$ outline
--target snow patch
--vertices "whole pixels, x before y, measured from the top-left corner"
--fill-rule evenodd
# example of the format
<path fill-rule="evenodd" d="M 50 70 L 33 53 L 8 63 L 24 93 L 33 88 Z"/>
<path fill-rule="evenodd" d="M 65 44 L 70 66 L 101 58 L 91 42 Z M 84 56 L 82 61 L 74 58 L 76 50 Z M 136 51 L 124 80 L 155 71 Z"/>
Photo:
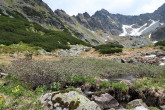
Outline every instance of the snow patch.
<path fill-rule="evenodd" d="M 153 41 L 154 44 L 158 42 L 159 41 Z"/>
<path fill-rule="evenodd" d="M 164 57 L 161 59 L 165 60 L 165 57 Z"/>
<path fill-rule="evenodd" d="M 151 34 L 150 33 L 149 38 L 151 38 Z"/>
<path fill-rule="evenodd" d="M 156 58 L 156 55 L 148 55 L 150 56 L 145 56 L 145 58 L 152 58 L 152 59 Z"/>
<path fill-rule="evenodd" d="M 122 25 L 123 33 L 122 33 L 118 36 L 138 36 L 143 35 L 152 31 L 161 26 L 161 23 L 158 21 L 150 20 L 152 23 L 149 25 L 146 23 L 142 26 L 138 28 L 132 28 L 134 27 L 132 26 L 136 24 L 131 25 Z"/>
<path fill-rule="evenodd" d="M 161 23 L 159 24 L 164 25 L 164 23 Z"/>
<path fill-rule="evenodd" d="M 160 63 L 160 66 L 164 66 L 165 64 L 165 63 Z"/>

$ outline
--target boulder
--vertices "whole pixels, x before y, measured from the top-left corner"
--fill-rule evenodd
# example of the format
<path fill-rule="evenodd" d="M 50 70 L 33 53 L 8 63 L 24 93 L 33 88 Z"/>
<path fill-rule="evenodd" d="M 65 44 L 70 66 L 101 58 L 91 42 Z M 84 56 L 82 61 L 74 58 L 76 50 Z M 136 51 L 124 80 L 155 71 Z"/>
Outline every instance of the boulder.
<path fill-rule="evenodd" d="M 134 63 L 135 64 L 139 62 L 134 58 L 131 58 L 128 62 L 129 63 Z"/>
<path fill-rule="evenodd" d="M 142 99 L 136 99 L 132 101 L 127 104 L 134 105 L 141 105 L 143 103 Z"/>
<path fill-rule="evenodd" d="M 116 57 L 115 57 L 111 59 L 113 60 L 113 61 L 121 63 L 121 59 L 120 59 Z"/>
<path fill-rule="evenodd" d="M 161 51 L 157 51 L 156 54 L 157 57 L 165 56 L 165 53 Z"/>
<path fill-rule="evenodd" d="M 65 57 L 69 56 L 73 57 L 81 55 L 82 52 L 88 50 L 92 48 L 90 47 L 83 46 L 77 45 L 70 45 L 71 48 L 68 50 L 61 49 L 59 52 L 54 53 L 55 55 L 62 56 L 67 56 Z"/>
<path fill-rule="evenodd" d="M 14 58 L 18 58 L 18 54 L 16 53 L 15 53 L 11 56 Z"/>
<path fill-rule="evenodd" d="M 146 108 L 144 103 L 142 99 L 136 99 L 128 103 L 132 108 L 131 110 L 148 110 L 150 109 Z"/>
<path fill-rule="evenodd" d="M 113 108 L 118 109 L 116 108 L 121 108 L 117 100 L 113 98 L 110 94 L 106 93 L 105 94 L 101 94 L 101 96 L 99 97 L 94 95 L 92 96 L 92 100 L 93 100 L 100 106 L 102 110 L 105 109 L 109 109 Z"/>
<path fill-rule="evenodd" d="M 121 63 L 126 63 L 128 62 L 124 59 L 121 59 Z"/>
<path fill-rule="evenodd" d="M 154 59 L 156 58 L 156 55 L 147 55 L 149 56 L 145 56 L 145 58 Z"/>
<path fill-rule="evenodd" d="M 40 55 L 45 55 L 46 53 L 47 52 L 43 49 L 39 50 L 38 51 Z"/>
<path fill-rule="evenodd" d="M 159 107 L 164 110 L 165 110 L 165 105 Z"/>
<path fill-rule="evenodd" d="M 54 110 L 101 110 L 101 108 L 93 101 L 91 101 L 83 95 L 75 91 L 57 91 L 59 92 L 49 93 L 48 93 L 40 97 L 41 102 L 49 109 Z"/>
<path fill-rule="evenodd" d="M 143 107 L 145 106 L 139 106 L 130 110 L 148 110 L 150 109 Z"/>
<path fill-rule="evenodd" d="M 7 76 L 7 74 L 5 73 L 0 73 L 0 78 L 4 77 L 2 76 Z"/>

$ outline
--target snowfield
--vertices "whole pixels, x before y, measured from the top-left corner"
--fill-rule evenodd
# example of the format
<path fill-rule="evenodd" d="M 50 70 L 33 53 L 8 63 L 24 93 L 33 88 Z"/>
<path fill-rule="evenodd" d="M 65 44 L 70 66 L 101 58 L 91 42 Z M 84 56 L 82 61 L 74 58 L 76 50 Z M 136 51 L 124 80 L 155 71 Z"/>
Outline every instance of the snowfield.
<path fill-rule="evenodd" d="M 124 32 L 119 35 L 120 36 L 138 36 L 146 34 L 153 31 L 154 30 L 162 25 L 163 24 L 158 21 L 150 20 L 148 20 L 152 23 L 150 24 L 145 23 L 143 26 L 136 28 L 132 26 L 136 25 L 137 24 L 129 25 L 123 25 L 122 27 L 123 31 Z"/>

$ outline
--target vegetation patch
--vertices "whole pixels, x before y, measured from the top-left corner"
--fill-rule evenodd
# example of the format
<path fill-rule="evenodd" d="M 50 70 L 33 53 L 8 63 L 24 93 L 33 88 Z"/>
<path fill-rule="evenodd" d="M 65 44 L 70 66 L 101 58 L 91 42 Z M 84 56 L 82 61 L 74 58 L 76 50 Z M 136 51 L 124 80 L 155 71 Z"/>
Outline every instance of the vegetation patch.
<path fill-rule="evenodd" d="M 161 50 L 164 50 L 165 52 L 165 40 L 161 40 L 163 41 L 158 41 L 155 45 L 155 46 L 159 46 Z"/>
<path fill-rule="evenodd" d="M 132 74 L 138 77 L 147 76 L 155 77 L 160 75 L 164 73 L 165 69 L 163 66 L 145 65 L 139 64 L 141 65 L 124 64 L 104 59 L 105 60 L 93 59 L 73 58 L 67 58 L 69 59 L 64 59 L 60 61 L 52 62 L 54 61 L 33 61 L 21 60 L 13 61 L 13 63 L 7 67 L 6 72 L 11 74 L 19 79 L 31 84 L 35 88 L 41 85 L 49 85 L 53 83 L 54 82 L 59 83 L 63 87 L 67 85 L 70 86 L 77 86 L 86 83 L 86 82 L 91 83 L 95 83 L 95 80 L 92 79 L 97 76 L 105 78 L 106 77 L 110 77 L 122 75 L 128 75 Z M 58 89 L 58 84 L 57 84 L 52 88 Z"/>
<path fill-rule="evenodd" d="M 88 46 L 92 46 L 91 45 L 80 40 L 72 36 L 67 33 L 59 31 L 47 30 L 40 26 L 39 24 L 27 21 L 26 19 L 10 18 L 6 16 L 0 16 L 0 44 L 8 45 L 17 44 L 22 41 L 22 42 L 27 44 L 31 46 L 37 46 L 42 48 L 47 51 L 50 51 L 58 49 L 70 49 L 69 45 L 68 47 L 68 41 L 71 45 L 80 44 Z"/>
<path fill-rule="evenodd" d="M 110 54 L 123 52 L 122 51 L 123 46 L 118 44 L 102 44 L 104 45 L 95 46 L 96 51 L 97 50 L 102 54 Z"/>
<path fill-rule="evenodd" d="M 29 7 L 25 7 L 27 6 L 23 7 L 23 11 L 29 16 L 37 16 L 41 18 L 42 19 L 43 18 L 43 14 L 41 12 L 37 12 L 37 11 Z"/>
<path fill-rule="evenodd" d="M 159 41 L 154 45 L 157 46 L 165 46 L 165 40 L 161 40 L 163 41 Z"/>
<path fill-rule="evenodd" d="M 25 53 L 39 54 L 39 52 L 37 50 L 43 49 L 41 47 L 33 46 L 29 46 L 29 45 L 22 42 L 21 42 L 17 44 L 12 44 L 8 46 L 2 45 L 0 45 L 0 53 L 13 53 L 11 54 L 16 53 L 22 53 L 27 54 Z"/>
<path fill-rule="evenodd" d="M 43 107 L 40 101 L 38 101 L 38 96 L 39 98 L 40 94 L 36 94 L 36 92 L 32 90 L 30 86 L 27 83 L 20 81 L 19 80 L 14 78 L 10 76 L 7 77 L 2 79 L 0 79 L 0 81 L 2 81 L 5 83 L 0 83 L 0 94 L 4 94 L 2 95 L 0 95 L 0 110 L 4 110 L 11 109 L 15 110 L 18 109 L 23 110 L 28 109 L 39 110 L 43 110 Z M 42 94 L 44 93 L 43 91 Z"/>
<path fill-rule="evenodd" d="M 109 87 L 110 87 L 110 82 L 108 81 L 104 81 L 100 83 L 99 86 L 100 89 L 105 89 Z"/>
<path fill-rule="evenodd" d="M 123 82 L 119 83 L 112 83 L 112 88 L 113 90 L 117 89 L 123 91 L 121 92 L 125 92 L 129 90 L 129 87 Z"/>
<path fill-rule="evenodd" d="M 145 77 L 141 79 L 140 79 L 137 81 L 136 82 L 134 85 L 135 88 L 138 89 L 142 90 L 151 88 L 155 87 L 153 88 L 158 89 L 160 88 L 163 89 L 164 93 L 165 91 L 165 82 L 164 78 L 165 80 L 165 75 L 163 74 L 154 78 L 152 77 Z"/>

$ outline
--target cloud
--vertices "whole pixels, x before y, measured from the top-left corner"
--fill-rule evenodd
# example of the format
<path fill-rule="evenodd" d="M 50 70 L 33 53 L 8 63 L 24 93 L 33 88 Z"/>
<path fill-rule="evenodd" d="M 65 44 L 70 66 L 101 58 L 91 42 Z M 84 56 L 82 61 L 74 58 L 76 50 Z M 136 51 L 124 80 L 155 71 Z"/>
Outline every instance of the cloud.
<path fill-rule="evenodd" d="M 165 0 L 152 0 L 147 4 L 145 4 L 140 8 L 136 10 L 135 14 L 146 13 L 151 13 L 155 11 L 157 9 L 164 3 L 165 3 Z"/>
<path fill-rule="evenodd" d="M 82 13 L 87 12 L 91 15 L 95 13 L 96 11 L 101 9 L 103 8 L 107 10 L 111 13 L 117 13 L 130 15 L 128 14 L 139 14 L 145 12 L 151 12 L 153 11 L 161 5 L 165 0 L 42 0 L 45 2 L 54 10 L 57 9 L 62 9 L 68 13 L 70 15 L 77 15 L 78 13 Z"/>

